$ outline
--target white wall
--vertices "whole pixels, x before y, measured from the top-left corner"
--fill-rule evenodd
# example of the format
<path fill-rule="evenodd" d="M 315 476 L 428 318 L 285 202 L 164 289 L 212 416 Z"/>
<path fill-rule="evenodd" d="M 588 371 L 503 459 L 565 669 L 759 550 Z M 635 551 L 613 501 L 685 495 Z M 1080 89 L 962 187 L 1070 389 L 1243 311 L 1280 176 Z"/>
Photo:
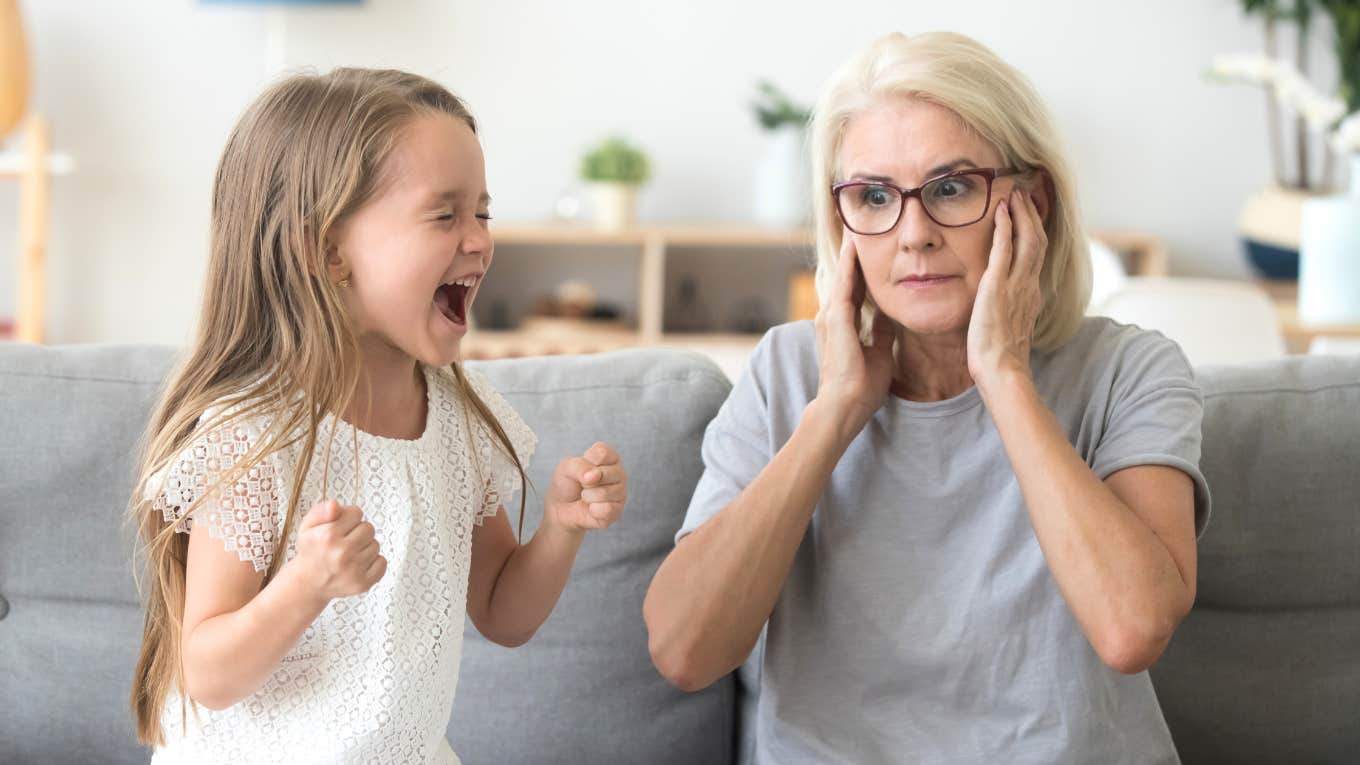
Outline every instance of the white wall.
<path fill-rule="evenodd" d="M 1234 0 L 1098 0 L 861 1 L 827 14 L 828 2 L 697 0 L 645 3 L 628 0 L 519 1 L 368 0 L 361 9 L 287 10 L 287 65 L 326 68 L 339 64 L 397 66 L 435 77 L 468 99 L 482 122 L 495 213 L 501 221 L 543 219 L 560 193 L 573 185 L 577 158 L 587 143 L 620 130 L 650 151 L 656 171 L 641 211 L 647 219 L 686 222 L 744 220 L 762 137 L 747 106 L 755 81 L 768 76 L 807 102 L 841 60 L 882 32 L 952 29 L 977 37 L 1027 73 L 1047 98 L 1069 143 L 1091 225 L 1153 232 L 1169 241 L 1178 274 L 1246 276 L 1235 235 L 1237 213 L 1246 195 L 1267 180 L 1268 167 L 1261 93 L 1245 88 L 1208 85 L 1200 75 L 1214 54 L 1257 50 L 1260 30 L 1241 18 Z M 265 11 L 246 7 L 201 6 L 192 0 L 21 0 L 34 60 L 34 101 L 54 122 L 57 147 L 77 155 L 79 172 L 55 184 L 51 252 L 51 340 L 58 342 L 183 342 L 196 312 L 206 247 L 209 186 L 218 153 L 234 119 L 266 80 Z M 9 183 L 0 188 L 0 313 L 12 312 L 16 192 Z"/>

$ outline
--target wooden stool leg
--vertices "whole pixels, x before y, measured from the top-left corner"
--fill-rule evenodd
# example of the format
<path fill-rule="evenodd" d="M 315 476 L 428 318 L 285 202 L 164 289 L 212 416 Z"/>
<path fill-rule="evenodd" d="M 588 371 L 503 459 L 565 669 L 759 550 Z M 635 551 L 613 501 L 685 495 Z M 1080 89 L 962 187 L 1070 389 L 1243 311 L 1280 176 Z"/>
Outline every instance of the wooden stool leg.
<path fill-rule="evenodd" d="M 35 115 L 27 123 L 25 145 L 25 167 L 21 180 L 20 217 L 20 287 L 15 337 L 19 342 L 42 343 L 45 338 L 46 292 L 47 286 L 45 257 L 48 195 L 48 174 L 46 165 L 50 139 L 49 128 L 45 119 Z"/>

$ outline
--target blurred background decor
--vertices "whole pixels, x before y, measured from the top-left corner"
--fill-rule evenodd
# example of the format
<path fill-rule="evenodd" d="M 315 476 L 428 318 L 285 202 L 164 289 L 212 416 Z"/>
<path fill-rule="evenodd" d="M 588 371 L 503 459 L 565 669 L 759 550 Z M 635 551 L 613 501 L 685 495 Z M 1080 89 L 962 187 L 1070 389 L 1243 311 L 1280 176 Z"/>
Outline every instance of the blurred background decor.
<path fill-rule="evenodd" d="M 757 169 L 754 186 L 754 219 L 761 224 L 775 227 L 805 225 L 811 216 L 807 143 L 807 129 L 810 118 L 810 108 L 797 104 L 770 81 L 764 80 L 757 86 L 757 96 L 751 104 L 757 119 L 765 134 L 765 146 Z"/>
<path fill-rule="evenodd" d="M 1356 111 L 1360 80 L 1360 0 L 1238 0 L 1244 14 L 1261 20 L 1264 37 L 1264 54 L 1217 56 L 1208 74 L 1212 80 L 1259 85 L 1266 90 L 1267 135 L 1272 182 L 1249 197 L 1242 210 L 1239 224 L 1246 256 L 1258 275 L 1268 279 L 1290 280 L 1299 279 L 1299 255 L 1304 204 L 1311 199 L 1333 193 L 1337 186 L 1334 176 L 1335 157 L 1325 135 L 1348 113 Z M 1314 62 L 1311 53 L 1318 21 L 1329 22 L 1333 36 L 1331 48 L 1340 77 L 1335 95 L 1314 85 L 1310 71 Z M 1293 46 L 1281 46 L 1282 33 L 1293 33 Z M 1292 53 L 1292 60 L 1282 54 L 1286 49 Z"/>
<path fill-rule="evenodd" d="M 1089 229 L 1100 243 L 1092 312 L 1130 289 L 1158 300 L 1137 282 L 1150 275 L 1234 282 L 1267 296 L 1290 351 L 1308 350 L 1320 337 L 1360 338 L 1360 324 L 1305 321 L 1298 281 L 1263 280 L 1242 254 L 1241 203 L 1277 174 L 1282 188 L 1299 183 L 1295 110 L 1279 107 L 1275 155 L 1256 91 L 1209 87 L 1183 74 L 1203 69 L 1216 53 L 1260 49 L 1264 15 L 1243 13 L 1242 1 L 1071 4 L 1065 0 L 916 4 L 867 0 L 852 14 L 819 14 L 815 2 L 789 2 L 781 12 L 779 35 L 750 36 L 768 21 L 768 9 L 716 0 L 639 5 L 620 0 L 591 3 L 452 3 L 447 0 L 311 0 L 152 0 L 115 4 L 59 0 L 18 0 L 28 55 L 28 108 L 4 149 L 0 185 L 0 333 L 8 316 L 54 343 L 185 343 L 191 336 L 205 270 L 212 176 L 231 127 L 268 81 L 290 70 L 328 71 L 337 66 L 397 67 L 430 76 L 468 100 L 479 120 L 495 217 L 496 267 L 484 285 L 464 352 L 484 356 L 586 351 L 638 345 L 682 345 L 716 350 L 737 367 L 768 324 L 815 315 L 811 233 L 804 218 L 773 226 L 757 212 L 784 191 L 814 194 L 804 181 L 765 183 L 761 164 L 806 171 L 799 161 L 766 162 L 766 155 L 803 156 L 805 108 L 833 69 L 872 38 L 889 30 L 953 29 L 978 38 L 1021 69 L 1042 93 L 1069 145 Z M 595 228 L 589 184 L 580 180 L 584 151 L 618 132 L 646 154 L 649 180 L 622 228 Z M 584 280 L 628 329 L 548 338 L 527 326 L 536 300 L 572 280 Z M 1324 94 L 1346 96 L 1335 51 L 1347 39 L 1338 9 L 1313 2 L 1306 73 Z M 50 184 L 50 215 L 18 212 L 59 166 L 50 149 L 41 163 L 28 162 L 35 114 L 50 117 L 58 146 L 81 158 L 79 181 Z M 1318 191 L 1345 187 L 1346 162 L 1325 163 L 1322 129 L 1309 127 L 1308 181 Z M 1205 313 L 1162 328 L 1172 338 L 1190 337 L 1182 324 L 1201 321 L 1225 333 L 1252 334 L 1246 322 L 1231 327 L 1217 314 Z M 1296 22 L 1272 16 L 1277 50 L 1295 71 Z M 18 321 L 20 284 L 45 301 L 41 323 Z M 8 182 L 35 166 L 32 184 Z M 1233 347 L 1265 350 L 1270 342 L 1242 342 Z M 1156 56 L 1146 56 L 1147 39 L 1157 39 Z"/>
<path fill-rule="evenodd" d="M 0 0 L 0 142 L 15 128 L 26 113 L 29 81 L 27 46 L 17 0 Z"/>
<path fill-rule="evenodd" d="M 46 254 L 48 217 L 49 175 L 69 173 L 75 165 L 68 155 L 50 153 L 51 134 L 47 119 L 41 114 L 29 112 L 29 52 L 18 0 L 0 0 L 0 179 L 16 178 L 19 188 L 18 215 L 18 242 L 16 311 L 13 319 L 0 316 L 0 339 L 14 338 L 22 342 L 41 343 L 46 337 L 48 279 Z M 7 144 L 6 139 L 19 124 L 25 124 L 17 140 Z"/>
<path fill-rule="evenodd" d="M 647 156 L 639 149 L 620 136 L 606 140 L 588 152 L 581 161 L 581 177 L 590 184 L 593 220 L 598 228 L 609 231 L 621 230 L 636 223 L 638 190 L 650 178 L 650 166 Z"/>

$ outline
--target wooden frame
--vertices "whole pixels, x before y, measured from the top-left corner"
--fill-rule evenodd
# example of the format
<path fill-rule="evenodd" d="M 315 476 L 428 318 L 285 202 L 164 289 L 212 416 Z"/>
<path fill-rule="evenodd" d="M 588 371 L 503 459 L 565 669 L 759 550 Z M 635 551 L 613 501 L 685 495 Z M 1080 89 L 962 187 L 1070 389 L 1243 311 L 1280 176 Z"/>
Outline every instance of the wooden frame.
<path fill-rule="evenodd" d="M 20 194 L 17 310 L 14 325 L 14 338 L 20 342 L 41 343 L 46 339 L 46 308 L 47 280 L 46 257 L 50 175 L 70 173 L 74 164 L 69 156 L 50 153 L 50 129 L 45 117 L 34 115 L 28 119 L 23 131 L 22 151 L 0 155 L 0 178 L 17 178 L 20 185 Z"/>

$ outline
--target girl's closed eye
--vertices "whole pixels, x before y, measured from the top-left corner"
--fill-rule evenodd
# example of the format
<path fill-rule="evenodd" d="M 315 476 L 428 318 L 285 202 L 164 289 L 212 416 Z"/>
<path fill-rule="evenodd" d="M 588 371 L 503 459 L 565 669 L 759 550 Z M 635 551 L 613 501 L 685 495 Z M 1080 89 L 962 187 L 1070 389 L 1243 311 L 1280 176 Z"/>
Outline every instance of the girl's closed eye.
<path fill-rule="evenodd" d="M 445 211 L 436 214 L 432 219 L 438 222 L 447 223 L 452 222 L 455 218 L 455 214 L 450 211 Z M 488 221 L 492 220 L 492 215 L 488 212 L 478 212 L 475 217 L 484 221 Z"/>

